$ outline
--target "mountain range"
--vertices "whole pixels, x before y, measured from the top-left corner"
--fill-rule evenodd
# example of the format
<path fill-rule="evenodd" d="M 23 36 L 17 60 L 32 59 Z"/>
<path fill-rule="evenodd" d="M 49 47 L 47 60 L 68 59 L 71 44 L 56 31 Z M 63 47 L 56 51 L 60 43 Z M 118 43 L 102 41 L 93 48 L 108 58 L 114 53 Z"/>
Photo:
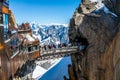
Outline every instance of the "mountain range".
<path fill-rule="evenodd" d="M 67 25 L 57 24 L 44 25 L 40 25 L 35 23 L 31 23 L 30 25 L 32 30 L 32 33 L 34 37 L 39 39 L 40 43 L 40 45 L 44 45 L 55 44 L 56 45 L 64 43 L 68 43 L 69 42 L 68 37 L 68 29 Z"/>

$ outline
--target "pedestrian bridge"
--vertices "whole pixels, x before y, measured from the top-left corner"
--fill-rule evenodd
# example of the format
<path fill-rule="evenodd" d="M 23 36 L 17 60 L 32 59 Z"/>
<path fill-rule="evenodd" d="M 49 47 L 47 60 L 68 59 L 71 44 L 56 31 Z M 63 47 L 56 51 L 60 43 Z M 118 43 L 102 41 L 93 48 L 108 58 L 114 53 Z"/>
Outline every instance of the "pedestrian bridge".
<path fill-rule="evenodd" d="M 41 50 L 40 54 L 41 52 L 41 56 L 37 59 L 42 60 L 48 59 L 57 58 L 69 56 L 72 54 L 76 54 L 74 53 L 78 52 L 78 46 L 74 46 L 70 47 L 64 47 L 56 49 L 45 50 Z"/>

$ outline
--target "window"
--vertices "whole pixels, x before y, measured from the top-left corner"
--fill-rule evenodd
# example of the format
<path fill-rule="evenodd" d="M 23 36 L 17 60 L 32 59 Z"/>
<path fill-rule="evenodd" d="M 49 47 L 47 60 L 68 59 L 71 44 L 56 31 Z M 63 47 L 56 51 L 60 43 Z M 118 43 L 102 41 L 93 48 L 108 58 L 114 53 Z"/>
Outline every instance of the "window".
<path fill-rule="evenodd" d="M 39 49 L 39 45 L 35 45 L 35 50 L 38 50 Z"/>
<path fill-rule="evenodd" d="M 39 49 L 39 45 L 34 45 L 33 47 L 33 51 L 34 51 Z"/>
<path fill-rule="evenodd" d="M 18 39 L 19 38 L 15 37 L 14 38 L 10 40 L 10 46 L 14 47 L 12 46 L 17 47 L 18 47 Z"/>
<path fill-rule="evenodd" d="M 7 3 L 9 3 L 9 0 L 3 0 Z"/>
<path fill-rule="evenodd" d="M 0 70 L 1 68 L 1 55 L 0 57 Z"/>
<path fill-rule="evenodd" d="M 4 30 L 4 39 L 7 40 L 8 38 L 8 15 L 7 14 L 3 14 L 3 18 Z"/>
<path fill-rule="evenodd" d="M 19 50 L 23 50 L 23 45 L 20 45 L 19 48 Z"/>
<path fill-rule="evenodd" d="M 15 37 L 11 38 L 10 42 L 8 43 L 10 43 L 10 47 L 12 54 L 12 55 L 19 52 L 19 48 L 20 49 L 18 45 L 18 40 L 17 36 L 13 36 Z"/>
<path fill-rule="evenodd" d="M 10 46 L 13 46 L 14 44 L 14 40 L 12 38 L 10 41 Z"/>
<path fill-rule="evenodd" d="M 35 45 L 34 47 L 33 45 L 33 51 L 37 50 L 36 49 Z"/>
<path fill-rule="evenodd" d="M 0 24 L 3 24 L 3 15 L 4 14 L 0 13 Z"/>
<path fill-rule="evenodd" d="M 3 2 L 4 6 L 9 7 L 9 0 L 3 0 Z"/>
<path fill-rule="evenodd" d="M 32 51 L 32 47 L 28 47 L 28 52 L 31 52 Z"/>

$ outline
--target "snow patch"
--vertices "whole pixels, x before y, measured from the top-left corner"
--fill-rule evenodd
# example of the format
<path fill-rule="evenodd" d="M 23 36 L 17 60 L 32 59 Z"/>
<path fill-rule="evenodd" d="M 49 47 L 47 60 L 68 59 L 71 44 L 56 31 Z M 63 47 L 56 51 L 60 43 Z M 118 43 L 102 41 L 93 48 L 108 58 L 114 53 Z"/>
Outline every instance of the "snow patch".
<path fill-rule="evenodd" d="M 45 61 L 39 61 L 39 63 L 41 63 L 48 62 L 52 64 L 48 69 L 43 68 L 45 67 L 37 66 L 40 64 L 38 64 L 33 72 L 32 78 L 36 80 L 38 80 L 48 71 L 58 64 L 62 59 L 63 58 L 56 58 L 58 59 L 53 59 Z"/>
<path fill-rule="evenodd" d="M 41 36 L 39 35 L 33 35 L 34 38 L 39 40 L 40 42 L 41 40 Z"/>
<path fill-rule="evenodd" d="M 97 4 L 96 5 L 96 9 L 97 7 L 96 11 L 102 10 L 106 13 L 108 13 L 116 17 L 117 17 L 117 15 L 109 10 L 105 5 L 104 6 L 103 0 L 89 0 L 92 2 L 96 2 Z"/>
<path fill-rule="evenodd" d="M 109 10 L 105 5 L 103 8 L 104 12 L 109 13 L 114 16 L 116 17 L 118 16 L 114 13 L 110 11 Z"/>
<path fill-rule="evenodd" d="M 102 2 L 101 0 L 99 1 L 98 1 L 96 6 L 97 10 L 98 10 L 104 7 L 105 6 Z"/>
<path fill-rule="evenodd" d="M 63 25 L 64 27 L 68 27 L 68 24 L 64 24 L 56 23 L 51 23 L 48 25 L 59 25 L 57 26 Z"/>
<path fill-rule="evenodd" d="M 103 0 L 89 0 L 92 2 L 96 2 L 101 1 Z"/>
<path fill-rule="evenodd" d="M 47 70 L 39 66 L 36 66 L 35 70 L 33 72 L 32 78 L 36 79 L 37 78 L 42 76 L 46 71 Z"/>
<path fill-rule="evenodd" d="M 16 33 L 17 31 L 16 30 L 12 30 L 11 33 L 12 34 Z"/>
<path fill-rule="evenodd" d="M 27 33 L 26 38 L 30 41 L 35 41 L 35 39 L 31 36 L 28 34 Z"/>

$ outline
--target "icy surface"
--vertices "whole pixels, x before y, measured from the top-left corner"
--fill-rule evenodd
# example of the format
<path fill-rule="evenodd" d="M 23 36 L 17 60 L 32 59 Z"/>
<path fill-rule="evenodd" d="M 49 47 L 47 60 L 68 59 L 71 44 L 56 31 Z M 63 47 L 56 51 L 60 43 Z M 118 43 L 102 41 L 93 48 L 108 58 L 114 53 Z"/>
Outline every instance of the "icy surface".
<path fill-rule="evenodd" d="M 44 60 L 44 61 L 36 61 L 36 64 L 37 66 L 36 67 L 35 70 L 33 72 L 32 78 L 33 78 L 37 80 L 42 77 L 48 71 L 60 62 L 62 58 L 57 58 L 57 59 Z M 48 65 L 48 68 L 47 69 L 45 68 Z M 50 65 L 47 64 L 49 63 Z M 46 65 L 44 65 L 45 63 Z M 44 66 L 43 66 L 44 65 Z"/>
<path fill-rule="evenodd" d="M 32 78 L 36 78 L 42 76 L 44 72 L 45 74 L 46 70 L 43 68 L 39 66 L 36 66 L 35 70 L 33 72 Z"/>

